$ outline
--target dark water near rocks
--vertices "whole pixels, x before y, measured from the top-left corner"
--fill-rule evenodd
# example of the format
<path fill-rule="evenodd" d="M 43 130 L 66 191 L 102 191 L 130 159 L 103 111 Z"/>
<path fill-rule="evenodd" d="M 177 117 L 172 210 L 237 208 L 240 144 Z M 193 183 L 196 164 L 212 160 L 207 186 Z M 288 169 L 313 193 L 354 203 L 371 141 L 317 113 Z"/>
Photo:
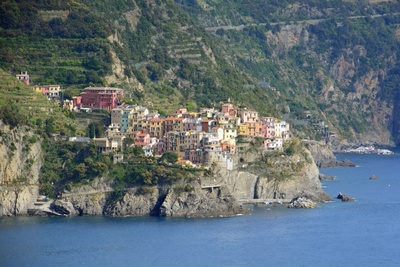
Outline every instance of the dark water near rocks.
<path fill-rule="evenodd" d="M 47 218 L 24 217 L 12 218 L 0 218 L 0 266 L 253 266 L 400 266 L 400 153 L 392 156 L 364 155 L 340 155 L 339 159 L 348 158 L 360 166 L 355 168 L 336 168 L 320 170 L 327 175 L 336 175 L 338 180 L 322 182 L 326 190 L 333 198 L 340 192 L 356 198 L 357 202 L 343 203 L 336 200 L 330 203 L 320 204 L 318 208 L 310 210 L 294 210 L 279 206 L 271 207 L 266 205 L 248 206 L 251 211 L 251 215 L 226 218 L 190 219 L 143 217 L 112 218 L 104 217 Z M 372 174 L 380 178 L 376 181 L 368 180 Z"/>

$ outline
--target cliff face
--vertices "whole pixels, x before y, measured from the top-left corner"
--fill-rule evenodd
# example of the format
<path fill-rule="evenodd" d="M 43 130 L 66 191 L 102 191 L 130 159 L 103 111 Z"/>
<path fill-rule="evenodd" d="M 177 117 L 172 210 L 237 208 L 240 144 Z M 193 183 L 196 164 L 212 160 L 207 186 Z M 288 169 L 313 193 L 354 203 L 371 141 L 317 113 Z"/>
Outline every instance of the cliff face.
<path fill-rule="evenodd" d="M 57 200 L 52 207 L 56 212 L 71 215 L 142 216 L 200 217 L 221 216 L 228 216 L 247 212 L 237 203 L 241 200 L 247 201 L 255 199 L 265 199 L 286 200 L 298 197 L 306 197 L 321 202 L 331 199 L 323 190 L 319 180 L 319 172 L 311 154 L 299 141 L 295 141 L 290 155 L 280 152 L 259 153 L 263 150 L 259 147 L 256 139 L 249 138 L 240 144 L 240 153 L 229 156 L 234 161 L 228 170 L 227 163 L 223 159 L 212 163 L 206 175 L 199 177 L 198 181 L 191 183 L 192 189 L 187 191 L 178 185 L 162 187 L 133 187 L 118 191 L 114 191 L 109 180 L 99 179 L 94 180 L 91 185 L 79 186 L 63 194 L 63 199 Z"/>
<path fill-rule="evenodd" d="M 318 201 L 323 201 L 329 198 L 321 188 L 318 178 L 318 169 L 309 151 L 298 142 L 294 146 L 290 155 L 280 152 L 265 153 L 259 145 L 257 139 L 248 138 L 239 145 L 241 152 L 230 156 L 233 160 L 233 167 L 228 170 L 226 162 L 222 161 L 211 164 L 211 172 L 191 184 L 191 189 L 182 188 L 178 185 L 163 187 L 151 187 L 144 189 L 140 187 L 127 188 L 119 191 L 114 190 L 112 186 L 113 179 L 97 178 L 91 184 L 76 186 L 69 191 L 65 191 L 61 199 L 56 200 L 50 208 L 56 212 L 72 216 L 79 215 L 140 216 L 204 217 L 217 216 L 228 216 L 248 212 L 238 204 L 238 200 L 267 199 L 289 199 L 306 196 Z M 39 193 L 39 173 L 42 162 L 42 152 L 40 143 L 30 129 L 22 127 L 11 130 L 1 123 L 1 144 L 0 148 L 1 156 L 0 216 L 28 215 L 28 209 L 34 208 L 34 204 Z"/>
<path fill-rule="evenodd" d="M 35 201 L 39 193 L 39 174 L 42 163 L 42 152 L 40 143 L 36 138 L 35 134 L 28 128 L 22 127 L 11 129 L 0 121 L 0 211 L 0 216 L 23 215 L 27 215 L 28 209 L 33 207 Z"/>
<path fill-rule="evenodd" d="M 304 150 L 303 154 L 298 154 L 291 156 L 281 156 L 270 160 L 268 164 L 257 165 L 257 162 L 248 162 L 235 170 L 231 171 L 227 171 L 222 169 L 218 170 L 218 176 L 220 176 L 221 182 L 225 182 L 230 189 L 233 196 L 240 200 L 263 199 L 289 199 L 305 196 L 314 200 L 323 202 L 331 198 L 323 191 L 318 177 L 319 171 L 308 150 Z M 292 165 L 293 161 L 296 166 Z M 307 157 L 307 161 L 303 160 Z M 294 166 L 294 170 L 290 170 Z"/>
<path fill-rule="evenodd" d="M 294 73 L 300 74 L 303 68 L 308 66 L 307 60 L 318 62 L 320 68 L 309 79 L 314 80 L 314 84 L 307 84 L 297 75 L 281 77 L 288 82 L 294 79 L 295 89 L 288 88 L 289 92 L 298 95 L 299 105 L 304 105 L 313 112 L 318 112 L 320 118 L 328 124 L 331 131 L 335 131 L 340 138 L 351 144 L 365 143 L 388 145 L 393 145 L 398 139 L 398 131 L 397 120 L 399 106 L 391 99 L 385 99 L 381 97 L 385 89 L 383 83 L 384 77 L 388 76 L 389 69 L 386 67 L 369 69 L 360 63 L 360 58 L 368 56 L 370 52 L 368 47 L 364 45 L 357 45 L 339 49 L 331 46 L 327 53 L 315 52 L 320 44 L 317 36 L 310 29 L 310 23 L 293 25 L 286 25 L 279 31 L 274 33 L 270 31 L 266 32 L 266 37 L 269 43 L 273 44 L 277 47 L 273 50 L 275 56 L 284 55 L 291 55 L 297 46 L 302 52 L 298 54 L 307 59 Z M 294 70 L 286 68 L 284 64 L 290 62 L 290 56 L 289 60 L 282 57 L 277 62 L 281 63 L 282 72 L 292 73 Z M 382 66 L 392 66 L 396 59 L 391 56 L 380 59 L 383 61 Z M 311 107 L 310 101 L 318 103 L 319 107 Z M 304 77 L 311 73 L 302 73 Z M 333 51 L 339 56 L 332 56 Z M 315 27 L 320 27 L 318 22 Z M 301 87 L 304 92 L 299 92 Z"/>
<path fill-rule="evenodd" d="M 337 166 L 337 160 L 335 155 L 333 154 L 332 149 L 330 145 L 325 143 L 326 142 L 317 142 L 311 141 L 305 144 L 309 150 L 316 164 L 319 168 L 326 168 L 333 167 Z"/>
<path fill-rule="evenodd" d="M 226 188 L 208 188 L 202 189 L 199 185 L 190 192 L 179 191 L 172 188 L 165 188 L 151 187 L 148 191 L 144 193 L 138 188 L 132 188 L 122 191 L 115 191 L 102 179 L 96 179 L 92 184 L 76 188 L 67 193 L 63 194 L 63 199 L 55 201 L 52 207 L 56 212 L 69 215 L 96 215 L 119 216 L 145 216 L 192 217 L 229 216 L 241 213 L 248 213 L 238 203 Z"/>

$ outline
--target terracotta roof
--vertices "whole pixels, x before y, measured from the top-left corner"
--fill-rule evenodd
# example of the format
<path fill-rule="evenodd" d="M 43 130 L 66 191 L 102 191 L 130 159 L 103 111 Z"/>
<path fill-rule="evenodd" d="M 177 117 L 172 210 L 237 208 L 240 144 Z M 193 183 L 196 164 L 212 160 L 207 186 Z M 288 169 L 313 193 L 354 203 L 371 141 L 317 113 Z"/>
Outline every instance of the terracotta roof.
<path fill-rule="evenodd" d="M 157 118 L 153 118 L 149 121 L 152 122 L 162 122 L 165 120 L 163 119 Z"/>
<path fill-rule="evenodd" d="M 149 145 L 147 143 L 143 142 L 135 142 L 135 146 L 144 146 Z"/>

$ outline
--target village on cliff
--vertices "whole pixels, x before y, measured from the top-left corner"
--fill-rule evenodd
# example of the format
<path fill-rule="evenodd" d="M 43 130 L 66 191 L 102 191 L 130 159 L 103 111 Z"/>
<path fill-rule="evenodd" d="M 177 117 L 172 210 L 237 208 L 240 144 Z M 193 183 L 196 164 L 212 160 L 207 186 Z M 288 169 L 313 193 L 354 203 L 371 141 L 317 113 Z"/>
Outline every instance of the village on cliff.
<path fill-rule="evenodd" d="M 240 136 L 250 136 L 263 138 L 263 149 L 268 150 L 283 150 L 283 142 L 290 140 L 290 125 L 286 121 L 271 117 L 259 117 L 259 112 L 243 107 L 235 107 L 228 99 L 228 103 L 221 103 L 220 108 L 203 108 L 198 112 L 189 112 L 187 108 L 178 108 L 163 119 L 158 112 L 143 106 L 123 104 L 121 100 L 124 98 L 124 89 L 109 87 L 86 87 L 80 95 L 70 100 L 63 100 L 62 107 L 71 111 L 82 112 L 90 112 L 94 109 L 101 109 L 108 110 L 111 114 L 111 122 L 106 131 L 106 137 L 70 137 L 68 141 L 87 143 L 91 141 L 95 142 L 100 152 L 114 152 L 114 162 L 123 162 L 123 153 L 118 153 L 129 147 L 138 146 L 142 148 L 146 156 L 160 156 L 166 152 L 175 152 L 179 158 L 177 164 L 186 164 L 194 166 L 209 165 L 213 162 L 226 162 L 228 169 L 231 164 L 229 154 L 237 153 L 236 144 Z M 49 100 L 60 102 L 62 91 L 59 85 L 49 85 L 39 86 L 35 85 L 31 89 L 47 96 Z M 29 75 L 23 71 L 17 78 L 29 85 Z"/>

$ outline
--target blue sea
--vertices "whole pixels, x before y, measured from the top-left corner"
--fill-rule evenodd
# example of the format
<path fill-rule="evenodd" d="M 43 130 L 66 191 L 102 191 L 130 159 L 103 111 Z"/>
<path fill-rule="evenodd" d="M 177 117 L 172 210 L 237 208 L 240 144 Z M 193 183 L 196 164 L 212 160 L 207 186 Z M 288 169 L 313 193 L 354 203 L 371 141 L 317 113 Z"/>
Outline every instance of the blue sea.
<path fill-rule="evenodd" d="M 340 192 L 355 198 L 355 202 L 341 202 L 335 199 L 329 203 L 320 204 L 316 209 L 304 210 L 287 209 L 284 205 L 270 206 L 266 205 L 246 206 L 252 214 L 225 218 L 191 219 L 174 218 L 134 217 L 117 218 L 105 217 L 42 218 L 34 217 L 0 218 L 0 266 L 210 266 L 400 266 L 400 153 L 391 156 L 373 155 L 338 155 L 339 159 L 349 159 L 359 165 L 354 168 L 341 167 L 321 170 L 324 174 L 337 176 L 337 181 L 323 181 L 324 189 L 334 198 Z M 379 181 L 368 180 L 371 175 L 378 175 Z"/>

